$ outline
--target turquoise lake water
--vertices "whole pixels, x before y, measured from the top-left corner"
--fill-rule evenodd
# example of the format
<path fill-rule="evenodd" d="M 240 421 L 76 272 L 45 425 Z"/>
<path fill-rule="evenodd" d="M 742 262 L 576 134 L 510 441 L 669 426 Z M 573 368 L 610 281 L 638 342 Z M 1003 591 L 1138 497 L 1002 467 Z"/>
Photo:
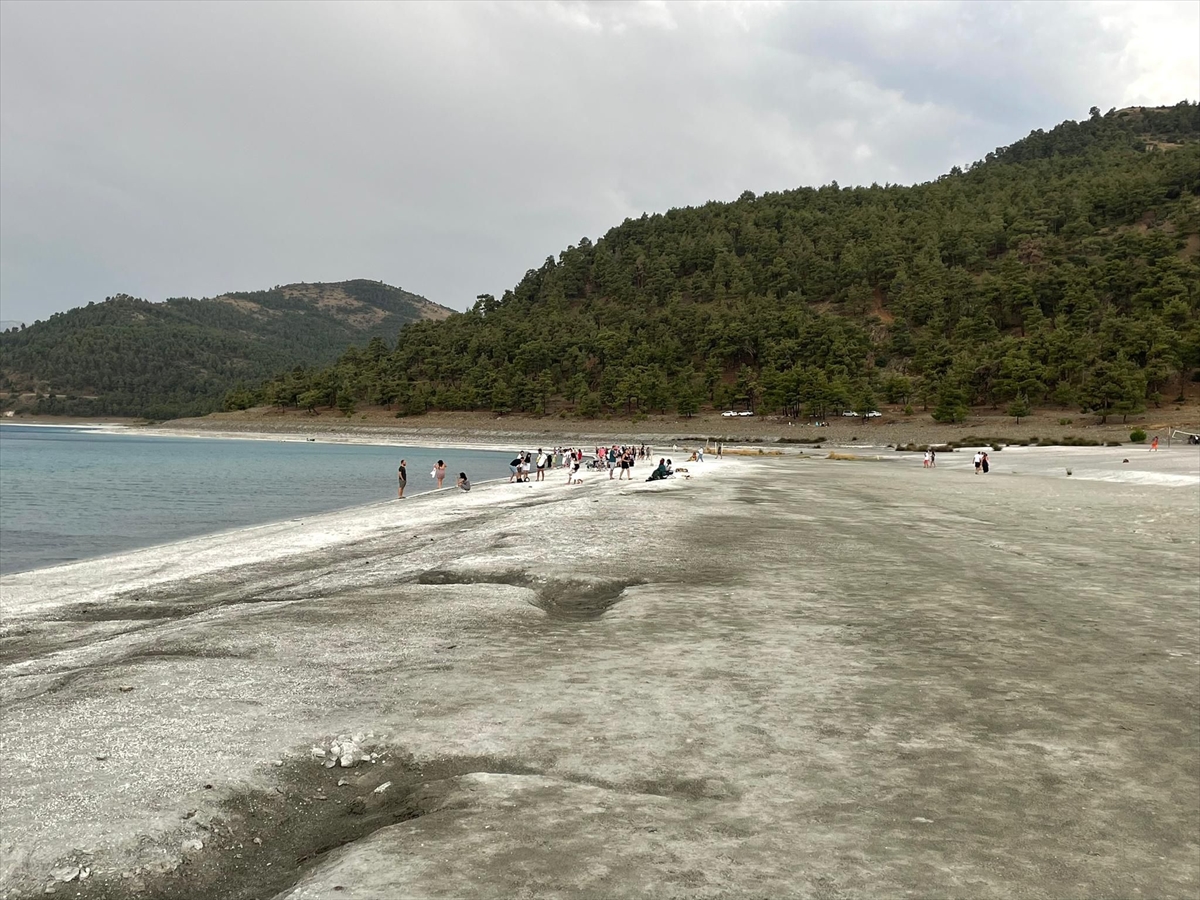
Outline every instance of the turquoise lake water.
<path fill-rule="evenodd" d="M 77 428 L 0 425 L 0 573 L 20 571 L 129 550 L 238 527 L 286 520 L 395 498 L 399 459 L 407 458 L 408 495 L 434 489 L 430 471 L 438 458 L 447 461 L 447 486 L 453 486 L 458 471 L 465 471 L 473 482 L 508 476 L 511 452 L 338 444 L 289 440 L 241 440 L 163 437 L 143 433 L 115 434 Z"/>

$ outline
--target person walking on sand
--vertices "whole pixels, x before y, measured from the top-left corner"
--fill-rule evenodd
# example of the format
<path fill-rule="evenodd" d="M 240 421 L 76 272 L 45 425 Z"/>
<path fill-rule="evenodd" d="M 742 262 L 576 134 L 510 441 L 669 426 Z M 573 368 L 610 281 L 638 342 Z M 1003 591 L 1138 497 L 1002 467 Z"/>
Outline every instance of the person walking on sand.
<path fill-rule="evenodd" d="M 398 470 L 398 499 L 404 499 L 404 492 L 407 482 L 406 460 L 402 458 Z"/>
<path fill-rule="evenodd" d="M 936 467 L 936 450 L 932 446 L 929 450 L 929 464 L 930 468 Z"/>
<path fill-rule="evenodd" d="M 1159 439 L 1157 435 L 1155 435 L 1152 440 L 1150 450 L 1153 451 L 1157 451 L 1159 442 Z"/>
<path fill-rule="evenodd" d="M 436 486 L 438 490 L 442 489 L 447 469 L 445 462 L 442 460 L 438 460 L 432 474 L 436 481 Z"/>
<path fill-rule="evenodd" d="M 990 467 L 989 460 L 987 452 L 982 452 L 981 457 L 981 465 L 983 474 L 988 474 Z"/>
<path fill-rule="evenodd" d="M 980 474 L 982 466 L 982 453 L 978 450 L 974 455 L 973 459 L 974 471 L 976 475 Z"/>

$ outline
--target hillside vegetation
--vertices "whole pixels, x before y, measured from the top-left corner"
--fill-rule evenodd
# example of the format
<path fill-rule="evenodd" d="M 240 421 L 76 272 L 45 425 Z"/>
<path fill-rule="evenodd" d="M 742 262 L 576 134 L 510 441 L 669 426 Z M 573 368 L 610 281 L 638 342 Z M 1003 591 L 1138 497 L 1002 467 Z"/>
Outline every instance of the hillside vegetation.
<path fill-rule="evenodd" d="M 484 294 L 468 312 L 407 327 L 393 349 L 381 343 L 348 352 L 331 367 L 283 372 L 256 391 L 230 396 L 232 407 L 262 403 L 307 408 L 395 405 L 401 416 L 431 409 L 568 410 L 591 417 L 599 413 L 674 410 L 687 416 L 704 404 L 819 416 L 887 401 L 929 410 L 941 421 L 959 421 L 971 405 L 1008 405 L 1015 413 L 1044 403 L 1119 414 L 1180 394 L 1200 363 L 1200 106 L 1186 102 L 1170 108 L 1121 110 L 1039 131 L 969 167 L 921 185 L 804 188 L 629 219 L 594 243 L 585 239 L 533 270 L 499 299 Z"/>
<path fill-rule="evenodd" d="M 232 293 L 208 300 L 173 299 L 157 304 L 123 295 L 51 316 L 50 320 L 0 334 L 0 397 L 7 393 L 5 404 L 44 414 L 145 416 L 158 419 L 203 414 L 221 408 L 226 394 L 240 382 L 255 384 L 283 368 L 332 364 L 349 346 L 383 337 L 393 338 L 403 325 L 417 320 L 445 318 L 451 312 L 412 293 L 377 282 L 358 280 L 332 284 L 295 284 L 258 292 Z"/>

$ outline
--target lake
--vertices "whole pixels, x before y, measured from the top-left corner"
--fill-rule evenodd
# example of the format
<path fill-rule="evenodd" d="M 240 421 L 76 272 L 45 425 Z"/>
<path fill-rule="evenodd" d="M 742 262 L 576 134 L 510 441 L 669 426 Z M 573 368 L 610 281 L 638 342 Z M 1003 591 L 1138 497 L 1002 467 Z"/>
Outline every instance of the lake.
<path fill-rule="evenodd" d="M 459 470 L 476 482 L 509 475 L 510 452 L 310 442 L 299 439 L 253 440 L 168 437 L 133 430 L 129 434 L 67 426 L 0 425 L 0 573 L 21 571 L 134 549 L 228 529 L 291 519 L 395 498 L 398 461 L 406 457 L 409 481 L 405 496 L 435 489 L 430 472 L 438 458 L 448 463 L 446 485 L 452 487 Z"/>

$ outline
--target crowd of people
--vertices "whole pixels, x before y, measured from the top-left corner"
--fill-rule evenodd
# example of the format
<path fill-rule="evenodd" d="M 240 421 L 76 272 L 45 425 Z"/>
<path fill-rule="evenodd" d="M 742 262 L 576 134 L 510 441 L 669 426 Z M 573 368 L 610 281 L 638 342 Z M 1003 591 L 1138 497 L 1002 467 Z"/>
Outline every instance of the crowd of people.
<path fill-rule="evenodd" d="M 547 470 L 567 469 L 567 485 L 581 483 L 580 469 L 586 468 L 595 471 L 607 471 L 610 480 L 633 480 L 633 471 L 639 462 L 653 461 L 653 448 L 644 444 L 634 445 L 621 445 L 615 443 L 609 446 L 596 446 L 588 450 L 576 447 L 556 447 L 551 450 L 538 448 L 537 452 L 521 451 L 510 462 L 510 483 L 522 483 L 531 481 L 544 481 Z M 658 462 L 673 475 L 673 464 L 664 457 Z M 702 450 L 692 455 L 694 460 L 699 454 L 699 461 L 703 461 Z M 658 480 L 653 474 L 650 480 Z"/>
<path fill-rule="evenodd" d="M 588 450 L 576 447 L 538 448 L 537 452 L 519 451 L 509 464 L 510 472 L 509 483 L 543 482 L 547 472 L 554 469 L 566 470 L 568 485 L 582 483 L 581 469 L 585 468 L 596 471 L 607 471 L 610 480 L 633 480 L 635 467 L 639 462 L 653 464 L 653 449 L 646 445 L 620 445 L 615 443 L 610 446 L 597 446 Z M 671 459 L 662 457 L 645 481 L 655 481 L 674 476 L 677 472 Z M 404 499 L 408 479 L 407 460 L 401 459 L 398 472 L 398 499 Z M 436 483 L 437 489 L 441 489 L 447 472 L 445 460 L 438 460 L 430 474 Z M 468 492 L 472 486 L 466 472 L 460 472 L 455 485 L 460 489 Z M 692 451 L 689 461 L 704 462 L 704 448 Z"/>

